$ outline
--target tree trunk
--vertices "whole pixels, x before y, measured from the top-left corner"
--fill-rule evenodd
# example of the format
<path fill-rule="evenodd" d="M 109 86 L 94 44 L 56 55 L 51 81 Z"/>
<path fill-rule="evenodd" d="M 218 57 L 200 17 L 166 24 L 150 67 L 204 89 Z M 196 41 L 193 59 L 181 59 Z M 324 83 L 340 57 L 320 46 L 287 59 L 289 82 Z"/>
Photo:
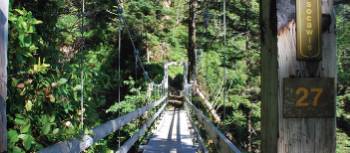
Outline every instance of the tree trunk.
<path fill-rule="evenodd" d="M 195 81 L 196 73 L 196 10 L 198 3 L 197 5 L 197 0 L 190 0 L 189 7 L 189 32 L 188 53 L 189 67 L 188 80 L 191 81 Z"/>
<path fill-rule="evenodd" d="M 283 114 L 283 78 L 337 78 L 336 73 L 336 61 L 335 16 L 333 8 L 333 0 L 322 0 L 322 11 L 323 17 L 322 24 L 324 29 L 321 36 L 322 60 L 318 62 L 310 62 L 297 60 L 296 53 L 296 21 L 295 17 L 296 11 L 295 0 L 288 1 L 284 0 L 261 0 L 261 12 L 262 48 L 262 110 L 261 114 L 262 118 L 262 153 L 335 153 L 335 147 L 336 143 L 335 136 L 336 123 L 335 117 L 321 118 L 312 118 L 308 117 L 298 118 L 286 118 Z M 328 92 L 335 92 L 335 87 L 329 87 Z"/>
<path fill-rule="evenodd" d="M 0 152 L 2 153 L 7 151 L 7 127 L 6 108 L 7 86 L 7 51 L 8 31 L 8 10 L 9 6 L 8 5 L 8 1 L 4 1 L 0 3 L 0 55 Z"/>
<path fill-rule="evenodd" d="M 214 107 L 212 105 L 204 95 L 199 89 L 198 87 L 194 87 L 196 88 L 195 91 L 202 100 L 201 103 L 202 101 L 202 103 L 207 109 L 210 113 L 214 119 L 214 122 L 217 123 L 221 122 L 221 119 Z"/>

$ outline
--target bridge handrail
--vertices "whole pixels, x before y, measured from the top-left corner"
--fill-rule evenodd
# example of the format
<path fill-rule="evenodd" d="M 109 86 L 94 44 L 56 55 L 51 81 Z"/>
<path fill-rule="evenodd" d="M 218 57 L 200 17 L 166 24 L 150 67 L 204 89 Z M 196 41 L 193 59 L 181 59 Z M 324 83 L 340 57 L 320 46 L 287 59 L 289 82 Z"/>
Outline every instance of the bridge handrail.
<path fill-rule="evenodd" d="M 202 153 L 209 153 L 209 151 L 205 145 L 204 140 L 200 134 L 200 132 L 191 116 L 190 109 L 189 111 L 188 105 L 185 104 L 184 106 L 185 106 L 186 113 L 189 118 L 190 122 L 191 125 L 194 131 L 196 137 L 198 141 L 199 147 L 201 149 Z"/>
<path fill-rule="evenodd" d="M 164 110 L 166 108 L 167 102 L 162 105 L 162 106 L 153 116 L 153 117 L 148 120 L 142 127 L 142 128 L 126 141 L 119 149 L 116 153 L 127 153 L 130 149 L 135 143 L 138 139 L 139 139 L 144 135 L 146 131 L 159 116 Z"/>
<path fill-rule="evenodd" d="M 60 142 L 48 147 L 43 149 L 38 152 L 41 153 L 78 153 L 85 150 L 86 149 L 96 142 L 102 139 L 108 135 L 116 131 L 128 123 L 132 121 L 141 116 L 153 108 L 158 106 L 166 101 L 167 97 L 167 96 L 168 95 L 164 96 L 160 99 L 149 104 L 125 115 L 109 121 L 103 124 L 92 129 L 93 133 L 94 134 L 88 135 L 83 135 L 81 139 L 80 138 L 76 138 L 66 141 Z"/>
<path fill-rule="evenodd" d="M 217 145 L 221 146 L 216 149 L 221 150 L 218 152 L 227 153 L 241 153 L 241 151 L 216 127 L 210 120 L 210 119 L 205 116 L 202 111 L 201 111 L 196 107 L 194 106 L 187 96 L 185 96 L 185 100 L 187 105 L 189 106 L 194 110 L 195 114 L 200 122 L 204 125 L 210 137 L 214 138 L 214 139 L 218 140 L 218 141 Z"/>

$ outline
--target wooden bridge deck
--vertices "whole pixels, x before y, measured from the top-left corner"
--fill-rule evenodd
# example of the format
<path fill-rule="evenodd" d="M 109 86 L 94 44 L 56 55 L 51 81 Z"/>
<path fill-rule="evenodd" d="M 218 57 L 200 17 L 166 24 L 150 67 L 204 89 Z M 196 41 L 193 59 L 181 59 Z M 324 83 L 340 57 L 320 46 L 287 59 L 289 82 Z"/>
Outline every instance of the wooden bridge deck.
<path fill-rule="evenodd" d="M 153 136 L 150 140 L 146 146 L 145 144 L 143 153 L 195 153 L 198 147 L 194 143 L 194 137 L 190 131 L 190 122 L 185 110 L 177 108 L 172 108 L 172 109 L 164 111 L 164 114 L 161 119 L 160 123 L 157 128 Z"/>

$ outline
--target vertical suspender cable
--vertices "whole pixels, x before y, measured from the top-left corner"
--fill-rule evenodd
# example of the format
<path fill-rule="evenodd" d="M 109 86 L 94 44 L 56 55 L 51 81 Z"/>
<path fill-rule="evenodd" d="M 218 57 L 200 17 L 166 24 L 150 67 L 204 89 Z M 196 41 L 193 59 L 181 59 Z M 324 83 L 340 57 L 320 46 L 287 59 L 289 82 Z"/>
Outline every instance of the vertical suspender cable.
<path fill-rule="evenodd" d="M 121 57 L 120 59 L 121 53 L 121 30 L 119 27 L 118 36 L 118 78 L 119 76 L 118 85 L 118 104 L 120 103 L 121 97 L 121 79 L 122 81 L 121 72 Z M 120 130 L 118 130 L 118 148 L 120 148 L 121 144 L 120 134 Z M 118 108 L 118 117 L 121 116 L 120 111 Z"/>
<path fill-rule="evenodd" d="M 224 84 L 223 91 L 223 100 L 224 108 L 223 106 L 224 112 L 223 119 L 225 119 L 226 115 L 226 97 L 227 97 L 226 93 L 226 89 L 227 75 L 226 60 L 226 56 L 225 54 L 227 50 L 227 35 L 226 18 L 226 0 L 223 0 L 223 20 L 224 42 L 224 82 L 223 86 Z"/>
<path fill-rule="evenodd" d="M 80 100 L 81 108 L 81 129 L 85 128 L 84 127 L 84 71 L 82 57 L 80 60 L 80 68 L 81 72 L 80 76 L 81 80 L 81 96 Z M 82 0 L 82 4 L 81 17 L 81 31 L 82 47 L 81 45 L 80 49 L 81 54 L 84 49 L 85 42 L 84 39 L 84 25 L 85 9 L 85 0 Z"/>

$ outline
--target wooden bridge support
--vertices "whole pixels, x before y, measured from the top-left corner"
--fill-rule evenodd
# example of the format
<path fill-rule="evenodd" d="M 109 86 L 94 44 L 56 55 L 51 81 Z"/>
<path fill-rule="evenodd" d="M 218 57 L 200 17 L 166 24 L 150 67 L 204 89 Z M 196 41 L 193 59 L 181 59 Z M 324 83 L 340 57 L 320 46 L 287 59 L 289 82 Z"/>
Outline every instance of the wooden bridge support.
<path fill-rule="evenodd" d="M 8 15 L 9 1 L 5 0 L 1 2 L 0 3 L 0 153 L 7 152 L 7 128 L 6 109 L 7 86 L 7 57 L 8 27 Z"/>
<path fill-rule="evenodd" d="M 335 16 L 333 8 L 333 0 L 317 0 L 321 2 L 322 18 L 320 21 L 322 25 L 322 30 L 320 35 L 321 41 L 321 60 L 307 61 L 297 60 L 297 50 L 296 37 L 297 33 L 296 26 L 296 0 L 261 0 L 261 21 L 262 43 L 262 125 L 262 153 L 335 153 L 336 139 L 335 133 L 336 127 L 335 113 L 331 114 L 331 117 L 297 117 L 292 118 L 284 116 L 283 110 L 284 102 L 283 92 L 285 87 L 283 79 L 288 78 L 311 78 L 315 79 L 330 78 L 336 80 L 336 50 L 335 27 Z M 325 89 L 324 92 L 335 93 L 335 85 Z M 315 0 L 301 0 L 308 3 Z M 327 102 L 335 103 L 335 98 Z M 309 83 L 305 82 L 305 84 L 310 84 L 314 85 L 318 83 Z M 330 109 L 325 111 L 335 111 Z"/>

